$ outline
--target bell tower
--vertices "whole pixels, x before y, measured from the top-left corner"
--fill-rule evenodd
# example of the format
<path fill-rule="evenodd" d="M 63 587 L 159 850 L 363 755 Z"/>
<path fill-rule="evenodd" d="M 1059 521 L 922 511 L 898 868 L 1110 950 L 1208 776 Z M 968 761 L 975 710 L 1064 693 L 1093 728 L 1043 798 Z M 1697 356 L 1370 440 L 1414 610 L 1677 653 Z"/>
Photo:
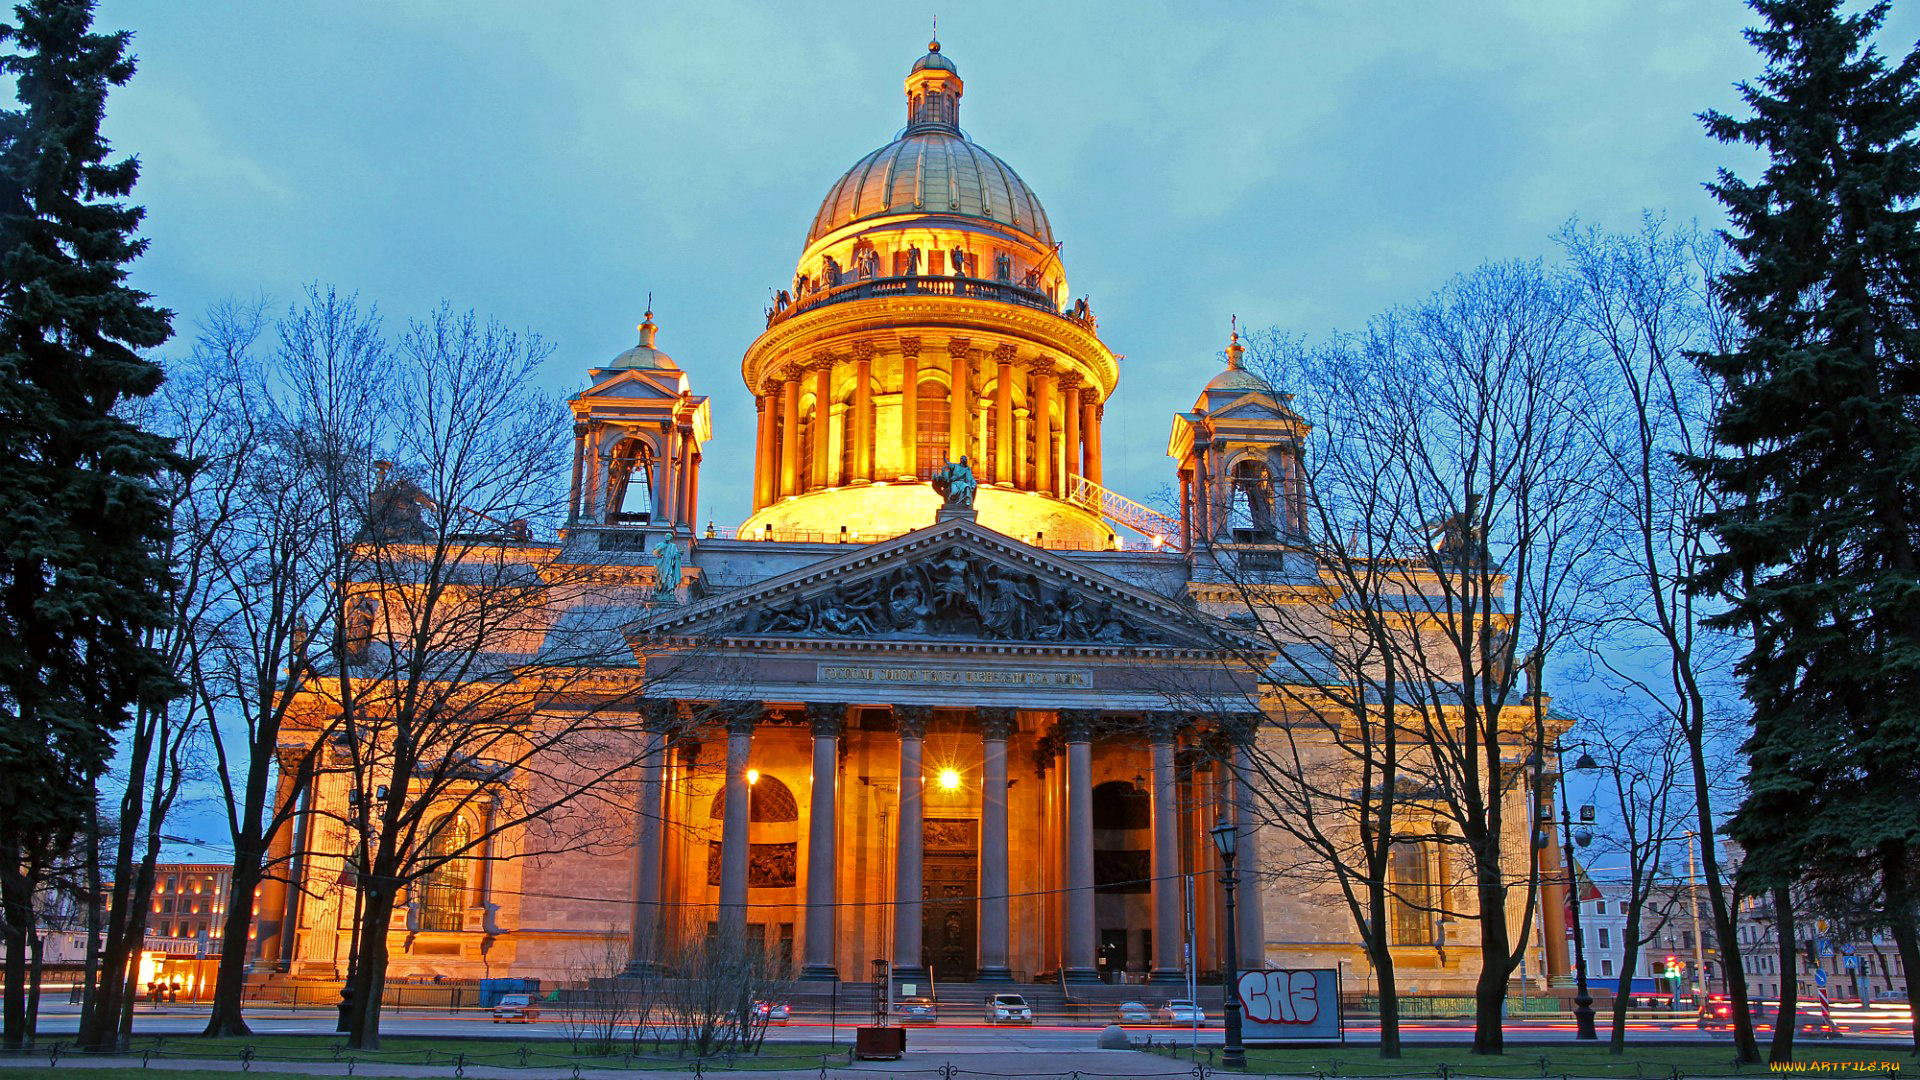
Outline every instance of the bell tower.
<path fill-rule="evenodd" d="M 697 518 L 701 450 L 712 434 L 708 397 L 692 393 L 687 375 L 655 344 L 658 332 L 650 305 L 639 328 L 639 343 L 602 367 L 590 368 L 591 387 L 570 399 L 575 439 L 568 518 L 570 534 L 589 530 L 598 535 L 601 549 L 644 549 L 646 534 L 690 536 Z"/>
<path fill-rule="evenodd" d="M 1177 462 L 1185 545 L 1188 552 L 1228 545 L 1278 545 L 1305 538 L 1307 525 L 1301 462 L 1304 441 L 1311 427 L 1290 408 L 1292 395 L 1275 391 L 1265 379 L 1247 370 L 1236 324 L 1226 351 L 1227 367 L 1210 381 L 1189 412 L 1176 414 L 1167 454 Z"/>

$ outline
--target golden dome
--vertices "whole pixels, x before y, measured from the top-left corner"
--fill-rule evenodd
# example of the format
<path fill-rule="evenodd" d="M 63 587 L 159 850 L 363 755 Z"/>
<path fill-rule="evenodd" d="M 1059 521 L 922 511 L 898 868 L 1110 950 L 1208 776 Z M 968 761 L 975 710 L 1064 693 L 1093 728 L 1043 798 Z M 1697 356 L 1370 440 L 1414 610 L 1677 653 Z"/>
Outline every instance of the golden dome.
<path fill-rule="evenodd" d="M 910 133 L 864 156 L 835 183 L 821 205 L 807 239 L 808 245 L 843 226 L 862 220 L 896 214 L 921 213 L 949 214 L 984 219 L 1022 232 L 1046 245 L 1054 243 L 1049 223 L 1041 203 L 1020 177 L 1000 159 L 957 132 Z"/>
<path fill-rule="evenodd" d="M 915 63 L 907 79 L 908 125 L 899 138 L 863 157 L 833 185 L 817 213 L 807 239 L 808 245 L 848 224 L 902 213 L 955 215 L 990 221 L 1050 246 L 1054 241 L 1044 209 L 1033 192 L 1008 165 L 970 140 L 958 125 L 959 101 L 964 89 L 956 68 L 933 41 L 927 54 Z"/>

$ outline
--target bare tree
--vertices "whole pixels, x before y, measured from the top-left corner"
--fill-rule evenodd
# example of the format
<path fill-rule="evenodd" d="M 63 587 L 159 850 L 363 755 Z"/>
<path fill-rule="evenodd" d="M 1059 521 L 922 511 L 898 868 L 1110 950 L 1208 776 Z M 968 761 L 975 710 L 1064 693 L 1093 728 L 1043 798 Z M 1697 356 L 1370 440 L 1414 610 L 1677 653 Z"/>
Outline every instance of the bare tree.
<path fill-rule="evenodd" d="M 791 971 L 763 944 L 745 937 L 713 932 L 695 920 L 680 927 L 670 956 L 673 977 L 662 982 L 664 1019 L 673 1031 L 680 1053 L 704 1058 L 722 1052 L 758 1052 L 770 1017 L 758 1009 L 756 1004 L 783 996 L 791 987 Z"/>
<path fill-rule="evenodd" d="M 1456 913 L 1478 932 L 1475 1053 L 1500 1053 L 1507 982 L 1523 957 L 1537 894 L 1539 838 L 1525 805 L 1543 778 L 1545 751 L 1557 726 L 1538 692 L 1522 697 L 1517 655 L 1548 656 L 1571 639 L 1592 589 L 1582 562 L 1596 542 L 1587 476 L 1596 451 L 1578 417 L 1591 406 L 1592 385 L 1584 358 L 1572 345 L 1565 285 L 1537 264 L 1488 264 L 1451 282 L 1425 303 L 1376 318 L 1365 334 L 1324 352 L 1296 383 L 1303 415 L 1338 417 L 1321 425 L 1309 457 L 1341 460 L 1352 485 L 1317 497 L 1335 509 L 1351 555 L 1374 561 L 1383 575 L 1351 603 L 1379 605 L 1374 628 L 1360 624 L 1372 684 L 1390 683 L 1395 735 L 1392 786 L 1382 789 L 1397 807 L 1377 845 L 1431 844 L 1453 866 L 1428 879 L 1441 887 L 1425 905 L 1450 918 L 1448 879 L 1457 873 L 1473 903 Z M 1337 680 L 1308 680 L 1319 693 Z"/>
<path fill-rule="evenodd" d="M 556 521 L 565 498 L 565 414 L 558 401 L 531 388 L 544 344 L 444 308 L 410 327 L 395 350 L 376 434 L 386 455 L 368 479 L 352 472 L 337 485 L 355 517 L 342 519 L 341 611 L 334 621 L 334 650 L 303 688 L 293 713 L 303 739 L 316 741 L 321 725 L 337 721 L 320 767 L 322 848 L 349 853 L 338 879 L 351 887 L 355 908 L 345 996 L 351 1045 L 376 1047 L 393 914 L 404 910 L 408 933 L 465 928 L 495 932 L 493 911 L 465 908 L 466 872 L 478 862 L 570 851 L 621 850 L 629 844 L 634 769 L 650 746 L 637 703 L 655 669 L 642 669 L 623 627 L 643 600 L 636 580 L 612 581 L 593 567 L 564 562 L 558 545 L 533 541 L 534 530 Z"/>
<path fill-rule="evenodd" d="M 229 612 L 216 632 L 197 640 L 189 686 L 217 721 L 210 726 L 215 769 L 233 849 L 231 896 L 252 897 L 263 882 L 270 883 L 256 924 L 252 904 L 228 905 L 207 1035 L 244 1035 L 243 994 L 247 970 L 257 959 L 285 960 L 293 942 L 283 897 L 290 874 L 292 821 L 302 793 L 310 786 L 326 730 L 306 742 L 282 744 L 282 729 L 317 656 L 312 643 L 329 639 L 340 604 L 335 590 L 345 554 L 331 526 L 346 515 L 341 463 L 369 458 L 371 424 L 384 383 L 387 351 L 376 314 L 336 290 L 314 287 L 277 323 L 277 344 L 270 357 L 259 357 L 254 345 L 267 330 L 263 305 L 224 304 L 215 309 L 201 340 L 223 393 L 204 403 L 222 429 L 229 447 L 226 480 L 236 492 L 233 511 L 219 535 L 204 538 L 211 572 L 220 580 Z"/>
<path fill-rule="evenodd" d="M 1222 763 L 1242 771 L 1243 788 L 1261 823 L 1295 841 L 1288 849 L 1263 852 L 1262 875 L 1283 879 L 1344 908 L 1372 968 L 1380 1016 L 1382 1057 L 1400 1057 L 1399 1005 L 1392 946 L 1434 941 L 1433 929 L 1448 916 L 1445 895 L 1425 874 L 1416 882 L 1394 880 L 1395 852 L 1425 860 L 1432 850 L 1411 829 L 1432 836 L 1431 819 L 1408 801 L 1401 772 L 1406 740 L 1419 738 L 1403 696 L 1405 594 L 1410 585 L 1405 529 L 1392 488 L 1400 477 L 1361 435 L 1374 408 L 1371 389 L 1332 352 L 1312 350 L 1292 339 L 1270 332 L 1255 334 L 1245 369 L 1262 381 L 1271 409 L 1286 409 L 1287 387 L 1311 385 L 1315 436 L 1305 445 L 1300 528 L 1283 539 L 1294 556 L 1278 561 L 1214 546 L 1205 554 L 1208 578 L 1225 583 L 1233 600 L 1230 618 L 1246 640 L 1222 640 L 1232 665 L 1264 671 L 1264 701 L 1247 701 L 1246 710 L 1267 714 L 1262 737 L 1241 741 L 1246 749 Z M 1217 726 L 1233 724 L 1233 717 L 1214 717 Z M 1325 602 L 1302 602 L 1303 592 Z"/>
<path fill-rule="evenodd" d="M 1609 1053 L 1623 1055 L 1633 973 L 1637 970 L 1641 948 L 1652 941 L 1666 922 L 1667 912 L 1654 900 L 1671 881 L 1664 873 L 1668 860 L 1686 832 L 1691 804 L 1683 788 L 1686 754 L 1684 741 L 1676 737 L 1669 718 L 1661 714 L 1644 717 L 1623 706 L 1606 721 L 1586 723 L 1578 747 L 1583 755 L 1592 754 L 1618 825 L 1600 832 L 1595 850 L 1622 858 L 1626 872 L 1623 908 L 1627 920 L 1618 945 L 1618 978 L 1612 1002 Z M 1561 776 L 1561 799 L 1572 801 L 1571 777 Z"/>
<path fill-rule="evenodd" d="M 97 981 L 88 987 L 79 1039 L 83 1047 L 120 1050 L 130 1038 L 138 968 L 166 821 L 190 769 L 197 769 L 213 714 L 211 701 L 187 692 L 172 700 L 142 705 L 122 745 L 126 766 L 114 776 L 120 785 L 110 899 L 101 920 L 103 937 Z M 166 593 L 170 622 L 149 641 L 184 687 L 191 686 L 197 644 L 220 633 L 231 612 L 224 583 L 211 567 L 216 540 L 232 523 L 239 492 L 232 482 L 236 449 L 209 402 L 223 393 L 222 373 L 214 361 L 229 331 L 245 334 L 237 324 L 211 330 L 184 362 L 176 364 L 161 392 L 141 406 L 152 412 L 146 423 L 174 438 L 179 465 L 166 475 L 164 492 L 171 526 L 173 576 Z"/>
<path fill-rule="evenodd" d="M 1597 461 L 1610 538 L 1598 551 L 1608 597 L 1592 656 L 1613 682 L 1645 709 L 1661 713 L 1687 752 L 1694 831 L 1699 835 L 1709 901 L 1718 940 L 1735 942 L 1734 914 L 1716 852 L 1714 757 L 1737 716 L 1738 700 L 1727 682 L 1741 642 L 1703 625 L 1724 603 L 1689 589 L 1717 545 L 1700 522 L 1717 507 L 1716 496 L 1683 463 L 1721 454 L 1710 432 L 1718 390 L 1689 359 L 1690 352 L 1724 352 L 1732 331 L 1725 313 L 1710 295 L 1709 283 L 1726 258 L 1723 242 L 1695 227 L 1673 228 L 1651 216 L 1631 235 L 1569 225 L 1559 234 L 1576 287 L 1575 317 L 1609 391 L 1589 417 L 1604 452 Z M 1760 1060 L 1750 1018 L 1744 967 L 1737 949 L 1727 949 L 1723 961 L 1735 1025 L 1736 1053 L 1744 1063 Z"/>

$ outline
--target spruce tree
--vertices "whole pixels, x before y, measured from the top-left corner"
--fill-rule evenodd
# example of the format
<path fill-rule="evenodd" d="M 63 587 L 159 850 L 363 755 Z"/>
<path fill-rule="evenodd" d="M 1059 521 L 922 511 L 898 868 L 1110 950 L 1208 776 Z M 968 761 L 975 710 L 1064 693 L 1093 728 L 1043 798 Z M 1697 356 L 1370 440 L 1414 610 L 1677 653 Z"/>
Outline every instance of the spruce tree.
<path fill-rule="evenodd" d="M 92 789 L 132 708 L 161 705 L 172 690 L 168 673 L 145 639 L 163 620 L 167 523 L 155 480 L 170 463 L 169 444 L 124 417 L 126 403 L 154 392 L 162 370 L 140 354 L 169 339 L 171 315 L 127 283 L 128 266 L 146 247 L 136 233 L 144 211 L 125 202 L 139 173 L 135 159 L 114 159 L 100 129 L 109 88 L 126 84 L 134 70 L 127 33 L 95 34 L 88 0 L 31 0 L 16 7 L 14 23 L 0 27 L 0 70 L 13 78 L 21 108 L 0 113 L 0 784 L 0 892 L 6 923 L 4 1042 L 14 1048 L 26 1040 L 26 945 L 34 884 L 92 814 Z"/>
<path fill-rule="evenodd" d="M 1920 503 L 1920 334 L 1915 325 L 1920 292 L 1920 143 L 1920 50 L 1891 67 L 1873 47 L 1887 4 L 1848 15 L 1837 0 L 1751 0 L 1766 23 L 1747 34 L 1767 64 L 1760 78 L 1740 86 L 1750 116 L 1703 115 L 1714 138 L 1758 148 L 1768 160 L 1761 178 L 1750 183 L 1723 169 L 1709 189 L 1726 207 L 1737 266 L 1716 282 L 1717 293 L 1742 330 L 1738 349 L 1699 360 L 1727 391 L 1714 427 L 1727 455 L 1693 463 L 1726 507 L 1707 519 L 1723 547 L 1701 585 L 1723 591 L 1732 603 L 1719 622 L 1751 635 L 1751 649 L 1739 668 L 1753 709 L 1747 792 L 1730 829 L 1749 853 L 1744 873 L 1749 894 L 1860 866 L 1875 876 L 1907 971 L 1919 970 L 1908 860 L 1920 841 L 1920 680 L 1920 561 L 1915 532 Z"/>

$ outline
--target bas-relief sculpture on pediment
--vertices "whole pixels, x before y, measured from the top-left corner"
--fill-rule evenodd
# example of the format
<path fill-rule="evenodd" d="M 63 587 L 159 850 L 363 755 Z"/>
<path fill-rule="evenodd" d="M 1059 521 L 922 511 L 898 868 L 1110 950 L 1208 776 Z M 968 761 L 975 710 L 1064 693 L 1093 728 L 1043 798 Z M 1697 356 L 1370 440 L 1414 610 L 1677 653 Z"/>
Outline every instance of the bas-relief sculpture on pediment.
<path fill-rule="evenodd" d="M 957 545 L 943 549 L 930 560 L 904 565 L 790 602 L 748 610 L 725 629 L 728 633 L 848 637 L 876 636 L 954 638 L 1061 643 L 1160 644 L 1167 640 L 1161 631 L 1117 609 L 1111 600 L 1093 601 L 1070 583 L 1052 583 L 1033 573 L 1011 569 Z"/>

